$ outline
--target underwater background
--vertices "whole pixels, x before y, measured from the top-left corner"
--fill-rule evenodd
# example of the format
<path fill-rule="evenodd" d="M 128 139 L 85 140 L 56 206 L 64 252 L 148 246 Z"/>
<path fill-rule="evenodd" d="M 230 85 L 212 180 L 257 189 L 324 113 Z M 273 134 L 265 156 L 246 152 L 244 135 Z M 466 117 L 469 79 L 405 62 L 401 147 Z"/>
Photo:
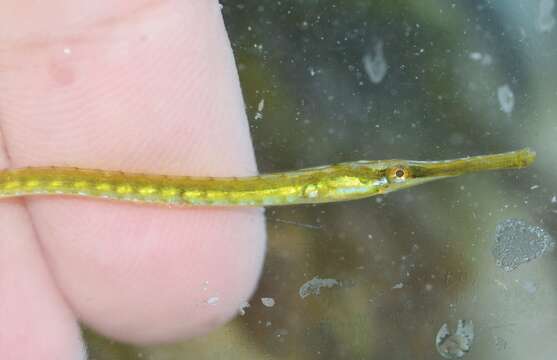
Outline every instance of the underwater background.
<path fill-rule="evenodd" d="M 527 169 L 465 175 L 378 197 L 351 202 L 267 209 L 268 249 L 260 286 L 241 316 L 207 336 L 177 344 L 152 347 L 137 347 L 120 344 L 86 331 L 90 359 L 428 359 L 447 358 L 486 359 L 551 359 L 557 350 L 557 262 L 551 247 L 557 232 L 557 34 L 555 0 L 493 0 L 427 1 L 318 0 L 242 1 L 222 0 L 222 11 L 236 59 L 260 172 L 271 172 L 357 160 L 390 159 L 437 160 L 515 150 L 527 146 L 539 153 L 535 165 Z"/>

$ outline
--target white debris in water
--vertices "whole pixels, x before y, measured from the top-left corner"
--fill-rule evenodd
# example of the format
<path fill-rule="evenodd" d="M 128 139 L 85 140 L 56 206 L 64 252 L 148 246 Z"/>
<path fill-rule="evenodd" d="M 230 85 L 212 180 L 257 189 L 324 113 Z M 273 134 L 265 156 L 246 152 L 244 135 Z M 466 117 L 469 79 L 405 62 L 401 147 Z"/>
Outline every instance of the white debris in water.
<path fill-rule="evenodd" d="M 395 284 L 391 289 L 402 289 L 404 286 L 404 284 L 400 282 L 400 283 Z"/>
<path fill-rule="evenodd" d="M 276 336 L 276 338 L 280 338 L 279 339 L 288 335 L 289 333 L 287 329 L 281 328 L 282 329 L 278 329 L 274 332 L 274 336 Z"/>
<path fill-rule="evenodd" d="M 492 59 L 491 55 L 487 54 L 484 54 L 482 59 L 480 63 L 482 64 L 480 65 L 488 66 L 492 64 L 493 63 L 493 59 Z"/>
<path fill-rule="evenodd" d="M 212 305 L 216 305 L 219 301 L 220 300 L 219 297 L 215 296 L 211 297 L 207 299 L 207 304 Z"/>
<path fill-rule="evenodd" d="M 555 26 L 556 20 L 552 13 L 555 7 L 555 0 L 540 0 L 538 7 L 538 14 L 536 22 L 536 27 L 540 33 L 550 32 L 553 28 Z"/>
<path fill-rule="evenodd" d="M 299 290 L 299 296 L 303 299 L 311 295 L 319 295 L 321 287 L 325 287 L 330 288 L 341 284 L 335 279 L 322 279 L 317 276 L 302 285 Z"/>
<path fill-rule="evenodd" d="M 384 55 L 383 48 L 383 41 L 378 41 L 375 45 L 373 49 L 373 53 L 368 53 L 363 56 L 362 60 L 364 67 L 369 79 L 372 83 L 377 84 L 381 82 L 384 78 L 387 72 L 388 68 Z"/>
<path fill-rule="evenodd" d="M 487 54 L 483 54 L 479 52 L 472 52 L 468 55 L 471 60 L 479 62 L 481 65 L 488 66 L 492 64 L 493 62 L 491 55 Z"/>
<path fill-rule="evenodd" d="M 469 54 L 470 59 L 477 61 L 481 60 L 482 58 L 482 54 L 478 52 L 473 52 Z"/>
<path fill-rule="evenodd" d="M 534 282 L 530 281 L 525 281 L 521 283 L 522 287 L 531 295 L 533 295 L 535 294 L 537 290 L 537 286 Z"/>
<path fill-rule="evenodd" d="M 463 357 L 471 348 L 474 337 L 474 331 L 473 322 L 470 320 L 458 320 L 456 330 L 453 334 L 450 332 L 446 323 L 442 325 L 437 334 L 435 340 L 436 347 L 440 355 L 446 359 L 458 359 Z"/>
<path fill-rule="evenodd" d="M 510 87 L 506 84 L 502 86 L 500 86 L 497 90 L 497 95 L 500 106 L 501 111 L 506 112 L 504 113 L 510 114 L 513 110 L 515 104 L 515 100 L 514 95 Z"/>
<path fill-rule="evenodd" d="M 273 307 L 275 304 L 275 300 L 273 298 L 263 297 L 261 300 L 262 304 L 267 307 Z"/>
<path fill-rule="evenodd" d="M 555 195 L 553 195 L 551 199 L 551 203 L 553 203 L 553 204 L 557 203 L 557 196 Z"/>
<path fill-rule="evenodd" d="M 250 306 L 249 302 L 245 301 L 240 305 L 239 313 L 242 317 L 243 316 L 247 313 L 246 312 L 245 310 L 250 307 Z"/>
<path fill-rule="evenodd" d="M 506 271 L 512 271 L 522 264 L 533 260 L 552 250 L 555 243 L 552 237 L 541 228 L 537 226 L 531 225 L 522 220 L 514 219 L 508 219 L 498 223 L 496 227 L 495 242 L 492 253 L 496 261 L 497 266 L 501 267 Z"/>
<path fill-rule="evenodd" d="M 537 185 L 534 185 L 530 187 L 530 190 L 534 190 L 539 188 L 541 186 Z"/>
<path fill-rule="evenodd" d="M 257 111 L 254 117 L 254 120 L 258 120 L 263 119 L 263 114 L 264 106 L 265 104 L 264 99 L 261 99 L 257 107 Z"/>

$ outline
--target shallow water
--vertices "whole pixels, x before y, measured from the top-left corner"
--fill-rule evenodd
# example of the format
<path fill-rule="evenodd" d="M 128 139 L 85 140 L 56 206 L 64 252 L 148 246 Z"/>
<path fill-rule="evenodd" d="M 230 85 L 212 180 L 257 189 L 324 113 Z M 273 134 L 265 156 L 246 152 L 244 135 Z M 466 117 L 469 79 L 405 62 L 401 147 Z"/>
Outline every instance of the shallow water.
<path fill-rule="evenodd" d="M 267 209 L 269 246 L 260 286 L 243 315 L 206 337 L 169 346 L 137 348 L 114 344 L 89 334 L 90 350 L 95 359 L 243 358 L 294 359 L 439 359 L 435 337 L 444 323 L 455 324 L 463 318 L 474 322 L 474 335 L 465 359 L 546 359 L 556 352 L 557 296 L 554 253 L 542 255 L 537 247 L 525 262 L 495 250 L 502 240 L 513 238 L 509 228 L 497 231 L 497 225 L 508 219 L 519 219 L 553 237 L 557 234 L 556 144 L 557 31 L 553 1 L 344 1 L 222 1 L 223 12 L 237 61 L 260 172 L 286 170 L 352 160 L 400 158 L 430 160 L 506 151 L 530 146 L 538 152 L 538 160 L 530 169 L 477 174 L 437 182 L 376 198 L 353 202 Z M 315 279 L 334 281 L 342 286 L 311 287 L 311 296 L 301 296 L 301 288 Z M 506 272 L 497 262 L 513 268 Z"/>

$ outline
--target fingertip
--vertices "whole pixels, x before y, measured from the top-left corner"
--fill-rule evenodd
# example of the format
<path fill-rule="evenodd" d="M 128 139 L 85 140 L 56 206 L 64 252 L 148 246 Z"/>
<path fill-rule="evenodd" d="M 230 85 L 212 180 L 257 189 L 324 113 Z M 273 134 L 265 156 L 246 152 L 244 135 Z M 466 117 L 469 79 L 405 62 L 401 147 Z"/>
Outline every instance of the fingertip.
<path fill-rule="evenodd" d="M 195 0 L 186 2 L 164 2 L 134 18 L 113 16 L 96 28 L 86 21 L 87 29 L 74 25 L 75 36 L 63 25 L 54 42 L 28 43 L 35 46 L 24 71 L 3 74 L 5 90 L 0 95 L 7 146 L 15 166 L 62 165 L 176 175 L 240 176 L 256 174 L 256 167 L 232 53 L 216 1 Z M 252 209 L 162 209 L 146 206 L 130 206 L 100 201 L 48 198 L 28 199 L 28 207 L 52 271 L 65 297 L 81 320 L 101 333 L 129 342 L 150 343 L 190 337 L 205 332 L 231 318 L 255 287 L 261 270 L 265 247 L 265 232 L 262 212 Z M 112 8 L 112 2 L 96 2 L 94 6 Z M 207 299 L 218 297 L 217 304 L 210 304 Z M 95 17 L 109 11 L 98 8 Z M 70 10 L 64 16 L 73 17 Z M 204 291 L 205 280 L 210 285 Z"/>

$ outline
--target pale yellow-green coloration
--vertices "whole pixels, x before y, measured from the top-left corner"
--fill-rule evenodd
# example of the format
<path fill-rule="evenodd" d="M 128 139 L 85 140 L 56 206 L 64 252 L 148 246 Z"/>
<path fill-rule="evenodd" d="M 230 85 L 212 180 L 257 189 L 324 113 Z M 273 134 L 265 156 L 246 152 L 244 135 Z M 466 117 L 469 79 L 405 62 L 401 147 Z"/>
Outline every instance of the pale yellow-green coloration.
<path fill-rule="evenodd" d="M 287 172 L 237 178 L 219 178 L 136 174 L 124 172 L 60 167 L 44 167 L 11 169 L 0 171 L 0 198 L 34 195 L 69 195 L 167 205 L 236 206 L 271 206 L 318 203 L 341 201 L 364 198 L 413 186 L 438 179 L 486 170 L 513 169 L 529 166 L 535 160 L 535 152 L 528 148 L 512 152 L 439 161 L 380 160 L 374 161 L 359 161 Z"/>

